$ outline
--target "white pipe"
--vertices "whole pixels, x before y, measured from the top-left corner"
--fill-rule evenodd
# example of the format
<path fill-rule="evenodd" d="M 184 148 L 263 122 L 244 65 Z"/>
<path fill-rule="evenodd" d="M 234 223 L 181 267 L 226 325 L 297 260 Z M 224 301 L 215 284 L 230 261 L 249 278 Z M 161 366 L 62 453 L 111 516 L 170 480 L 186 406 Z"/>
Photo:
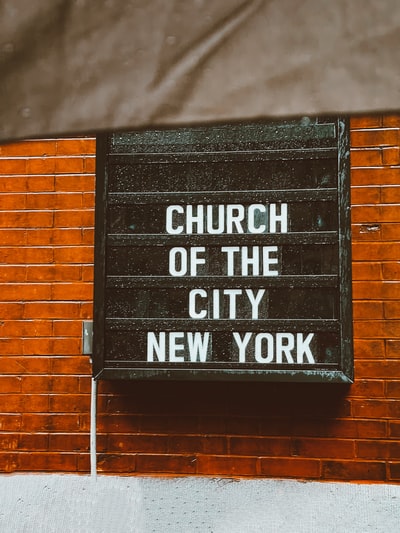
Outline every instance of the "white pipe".
<path fill-rule="evenodd" d="M 96 433 L 97 403 L 97 381 L 92 377 L 91 394 L 91 401 L 90 424 L 90 467 L 91 477 L 95 480 L 97 476 L 97 464 Z"/>

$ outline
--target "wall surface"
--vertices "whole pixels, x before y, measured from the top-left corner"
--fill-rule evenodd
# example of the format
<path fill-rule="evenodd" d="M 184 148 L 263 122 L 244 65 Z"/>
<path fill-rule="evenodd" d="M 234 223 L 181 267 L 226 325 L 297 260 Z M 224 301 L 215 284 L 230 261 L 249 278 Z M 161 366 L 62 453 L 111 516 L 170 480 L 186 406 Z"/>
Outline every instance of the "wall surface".
<path fill-rule="evenodd" d="M 325 384 L 246 383 L 177 383 L 99 382 L 98 468 L 101 473 L 117 473 L 283 477 L 328 480 L 400 481 L 400 116 L 353 118 L 352 123 L 352 175 L 353 273 L 355 382 L 352 386 Z M 83 138 L 29 141 L 0 147 L 0 471 L 87 472 L 89 467 L 90 358 L 82 355 L 81 337 L 82 321 L 92 317 L 93 232 L 94 218 L 94 139 Z"/>

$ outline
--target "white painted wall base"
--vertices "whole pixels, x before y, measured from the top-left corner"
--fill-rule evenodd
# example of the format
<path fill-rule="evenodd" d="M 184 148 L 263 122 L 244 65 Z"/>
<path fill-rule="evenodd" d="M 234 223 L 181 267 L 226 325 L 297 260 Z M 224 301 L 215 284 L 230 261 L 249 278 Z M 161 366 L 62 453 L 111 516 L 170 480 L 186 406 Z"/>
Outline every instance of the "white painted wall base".
<path fill-rule="evenodd" d="M 64 475 L 29 475 L 18 474 L 0 476 L 0 532 L 5 533 L 151 533 L 209 532 L 216 533 L 332 533 L 400 532 L 400 485 L 302 482 L 293 480 L 240 480 L 187 477 L 183 478 L 129 477 L 100 476 L 95 479 L 86 476 Z"/>

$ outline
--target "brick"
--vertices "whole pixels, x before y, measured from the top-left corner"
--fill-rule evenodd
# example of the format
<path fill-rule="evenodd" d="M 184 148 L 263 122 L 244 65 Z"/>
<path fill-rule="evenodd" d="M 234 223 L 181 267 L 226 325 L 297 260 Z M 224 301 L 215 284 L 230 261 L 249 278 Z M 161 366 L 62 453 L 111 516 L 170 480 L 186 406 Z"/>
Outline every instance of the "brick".
<path fill-rule="evenodd" d="M 91 392 L 91 386 L 92 386 L 91 382 L 91 378 L 88 376 L 78 377 L 79 382 L 78 385 L 79 392 L 84 393 L 90 394 Z"/>
<path fill-rule="evenodd" d="M 2 301 L 37 300 L 46 300 L 50 299 L 51 295 L 51 286 L 47 284 L 28 284 L 11 283 L 7 284 L 0 284 L 0 292 Z"/>
<path fill-rule="evenodd" d="M 26 279 L 26 266 L 18 265 L 19 266 L 13 265 L 0 265 L 0 283 L 5 282 L 24 282 Z M 1 247 L 0 252 L 1 254 Z"/>
<path fill-rule="evenodd" d="M 366 147 L 387 146 L 398 145 L 400 141 L 398 128 L 380 128 L 378 129 L 360 130 L 356 130 L 351 132 L 351 147 Z"/>
<path fill-rule="evenodd" d="M 19 434 L 18 441 L 18 450 L 23 451 L 43 451 L 48 450 L 49 446 L 48 442 L 49 438 L 47 434 L 35 433 L 36 434 L 27 433 L 29 434 L 23 433 Z"/>
<path fill-rule="evenodd" d="M 26 140 L 26 141 L 4 144 L 0 146 L 0 156 L 18 156 L 22 157 L 33 156 L 43 156 L 55 155 L 56 151 L 56 142 L 53 140 Z"/>
<path fill-rule="evenodd" d="M 392 302 L 387 301 L 389 302 L 384 302 L 384 314 L 385 318 L 390 319 L 400 319 L 400 301 L 390 301 Z"/>
<path fill-rule="evenodd" d="M 164 435 L 146 435 L 124 434 L 109 434 L 107 441 L 107 451 L 110 452 L 133 453 L 143 453 L 168 454 L 168 436 Z M 174 453 L 180 452 L 182 450 L 176 449 Z"/>
<path fill-rule="evenodd" d="M 254 457 L 206 455 L 202 455 L 192 458 L 188 456 L 188 461 L 192 462 L 192 466 L 195 467 L 197 462 L 197 474 L 207 475 L 208 474 L 217 475 L 240 476 L 254 476 L 258 475 L 258 459 Z M 140 467 L 139 458 L 138 456 L 138 471 L 141 471 Z"/>
<path fill-rule="evenodd" d="M 389 359 L 393 358 L 394 359 L 399 359 L 400 361 L 400 340 L 396 340 L 388 339 L 385 341 L 386 347 L 386 357 Z"/>
<path fill-rule="evenodd" d="M 27 302 L 24 307 L 24 318 L 37 318 L 60 319 L 68 319 L 79 318 L 80 314 L 80 303 L 62 302 L 64 303 L 56 302 L 37 302 L 31 303 Z"/>
<path fill-rule="evenodd" d="M 25 174 L 27 166 L 27 161 L 24 159 L 16 159 L 18 158 L 13 159 L 9 158 L 10 159 L 1 159 L 1 173 L 4 175 L 21 175 Z"/>
<path fill-rule="evenodd" d="M 88 395 L 77 394 L 59 395 L 53 395 L 53 394 L 49 396 L 49 411 L 55 413 L 78 413 L 88 411 L 90 404 L 90 396 Z"/>
<path fill-rule="evenodd" d="M 54 338 L 53 343 L 53 351 L 55 355 L 80 355 L 82 352 L 81 342 L 81 338 L 73 338 L 67 337 L 69 338 Z"/>
<path fill-rule="evenodd" d="M 90 439 L 89 434 L 75 433 L 66 433 L 49 434 L 49 449 L 54 452 L 56 451 L 61 452 L 68 452 L 89 451 Z M 103 452 L 105 449 L 105 439 L 101 436 L 97 434 L 97 448 L 98 452 Z"/>
<path fill-rule="evenodd" d="M 80 307 L 80 317 L 83 319 L 92 319 L 93 317 L 93 302 L 89 302 L 91 303 L 82 303 Z"/>
<path fill-rule="evenodd" d="M 362 380 L 358 379 L 351 387 L 351 397 L 376 398 L 383 398 L 385 395 L 385 383 L 381 380 Z"/>
<path fill-rule="evenodd" d="M 386 186 L 381 188 L 381 202 L 384 204 L 388 204 L 399 203 L 400 201 L 400 186 Z"/>
<path fill-rule="evenodd" d="M 227 453 L 227 440 L 224 436 L 194 435 L 173 435 L 168 437 L 168 441 L 167 445 L 168 449 L 168 453 L 175 454 L 179 453 L 182 454 L 195 454 L 199 453 L 206 454 L 220 454 L 222 455 Z"/>
<path fill-rule="evenodd" d="M 375 261 L 379 260 L 384 261 L 393 261 L 400 257 L 400 242 L 379 243 L 371 242 L 366 245 L 363 243 L 354 242 L 352 246 L 353 259 L 356 261 L 360 261 L 364 260 Z"/>
<path fill-rule="evenodd" d="M 355 455 L 354 441 L 350 440 L 344 440 L 336 438 L 330 439 L 306 439 L 293 439 L 292 446 L 292 451 L 291 455 L 313 458 L 353 458 Z"/>
<path fill-rule="evenodd" d="M 357 457 L 364 459 L 400 459 L 400 443 L 391 441 L 358 441 L 357 444 Z"/>
<path fill-rule="evenodd" d="M 351 117 L 350 122 L 350 126 L 351 130 L 355 129 L 376 128 L 381 127 L 382 123 L 382 117 L 379 115 L 374 115 L 370 116 L 355 116 Z"/>
<path fill-rule="evenodd" d="M 54 336 L 58 337 L 62 336 L 63 337 L 71 336 L 80 337 L 82 333 L 82 320 L 57 320 L 53 322 L 53 330 Z"/>
<path fill-rule="evenodd" d="M 28 209 L 36 210 L 47 209 L 54 209 L 56 205 L 56 197 L 54 193 L 41 193 L 35 192 L 27 195 L 26 205 Z"/>
<path fill-rule="evenodd" d="M 57 376 L 56 378 L 52 376 L 24 376 L 22 379 L 22 392 L 29 392 L 46 393 L 55 392 L 64 394 L 71 393 L 78 393 L 79 389 L 79 378 L 76 376 Z"/>
<path fill-rule="evenodd" d="M 27 228 L 31 227 L 33 228 L 52 227 L 53 223 L 53 212 L 51 211 L 36 212 L 32 211 L 5 211 L 0 213 L 0 227 L 11 228 Z"/>
<path fill-rule="evenodd" d="M 55 180 L 54 176 L 48 176 L 38 175 L 36 176 L 28 176 L 26 180 L 27 191 L 32 192 L 43 192 L 48 191 L 48 192 L 56 190 L 54 188 Z"/>
<path fill-rule="evenodd" d="M 34 175 L 53 174 L 56 172 L 56 158 L 52 157 L 46 157 L 44 158 L 30 158 L 26 160 L 26 173 Z"/>
<path fill-rule="evenodd" d="M 0 448 L 2 451 L 9 450 L 16 450 L 18 447 L 18 434 L 6 433 L 8 434 L 1 434 L 0 432 Z"/>
<path fill-rule="evenodd" d="M 76 300 L 82 301 L 83 300 L 93 300 L 93 283 L 55 283 L 52 288 L 52 300 L 67 300 L 71 301 Z"/>
<path fill-rule="evenodd" d="M 382 151 L 382 160 L 384 165 L 399 165 L 400 161 L 400 151 L 399 147 L 390 147 L 388 148 L 384 148 Z"/>
<path fill-rule="evenodd" d="M 46 431 L 44 432 L 57 431 L 69 431 L 73 432 L 80 430 L 80 420 L 78 414 L 65 414 L 61 413 L 53 414 L 29 413 L 22 413 L 21 430 L 27 432 Z"/>
<path fill-rule="evenodd" d="M 390 114 L 386 114 L 382 116 L 383 125 L 389 127 L 391 126 L 394 127 L 400 127 L 400 115 L 398 114 L 388 115 Z"/>
<path fill-rule="evenodd" d="M 356 281 L 361 280 L 381 280 L 383 276 L 382 275 L 382 266 L 380 262 L 353 262 L 352 267 L 352 279 Z M 400 274 L 400 267 L 399 269 L 399 276 Z"/>
<path fill-rule="evenodd" d="M 395 240 L 393 241 L 398 241 L 400 233 L 400 223 L 391 223 L 389 224 L 383 224 L 381 234 L 382 232 L 382 240 L 386 241 Z"/>
<path fill-rule="evenodd" d="M 362 319 L 371 318 L 369 319 L 383 318 L 383 302 L 375 301 L 353 301 L 353 317 L 356 319 L 364 318 Z"/>
<path fill-rule="evenodd" d="M 5 395 L 0 395 L 0 411 L 5 413 L 20 412 L 46 412 L 48 409 L 48 399 L 47 395 L 32 395 L 26 396 L 19 394 L 9 394 Z"/>
<path fill-rule="evenodd" d="M 99 414 L 97 421 L 97 430 L 100 432 L 105 432 L 110 434 L 115 433 L 137 433 L 139 429 L 140 421 L 139 417 L 129 414 L 111 413 L 113 414 Z"/>
<path fill-rule="evenodd" d="M 96 143 L 95 138 L 87 138 L 65 139 L 57 139 L 57 155 L 76 155 L 80 156 L 84 154 L 95 154 L 96 150 Z"/>
<path fill-rule="evenodd" d="M 260 456 L 269 456 L 290 455 L 291 445 L 289 438 L 257 437 L 244 436 L 246 437 L 229 437 L 229 450 L 230 454 L 235 455 Z"/>
<path fill-rule="evenodd" d="M 352 149 L 350 155 L 350 161 L 352 167 L 359 167 L 382 166 L 382 154 L 381 150 L 376 148 L 371 149 Z"/>
<path fill-rule="evenodd" d="M 82 200 L 82 206 L 86 208 L 94 208 L 95 206 L 95 196 L 94 192 L 85 192 L 87 193 L 83 193 Z"/>
<path fill-rule="evenodd" d="M 38 262 L 39 263 L 49 263 L 53 261 L 53 250 L 49 247 L 15 247 L 5 248 L 5 246 L 2 250 L 2 259 L 6 262 L 10 264 L 22 264 Z"/>
<path fill-rule="evenodd" d="M 26 232 L 26 240 L 28 245 L 41 246 L 48 246 L 52 244 L 54 231 L 51 228 L 45 229 L 28 229 Z"/>
<path fill-rule="evenodd" d="M 355 168 L 351 170 L 351 176 L 352 184 L 356 186 L 375 185 L 381 186 L 393 184 L 398 186 L 400 175 L 400 168 L 392 168 L 383 166 L 376 168 Z"/>
<path fill-rule="evenodd" d="M 189 455 L 172 455 L 142 454 L 137 454 L 136 459 L 136 471 L 139 473 L 160 473 L 183 474 L 195 474 L 196 472 L 197 461 L 195 456 Z"/>
<path fill-rule="evenodd" d="M 396 418 L 396 419 L 400 418 L 400 401 L 396 399 L 389 399 L 388 404 L 388 414 L 389 418 Z"/>
<path fill-rule="evenodd" d="M 389 418 L 389 405 L 387 401 L 375 399 L 352 399 L 352 413 L 354 417 L 369 418 Z"/>
<path fill-rule="evenodd" d="M 17 462 L 18 454 L 13 454 L 8 452 L 6 453 L 0 453 L 0 471 L 8 473 L 13 472 L 17 469 Z"/>
<path fill-rule="evenodd" d="M 53 374 L 60 374 L 87 375 L 91 375 L 91 367 L 90 362 L 88 356 L 59 356 L 61 357 L 54 356 L 51 360 L 51 367 L 50 372 Z"/>
<path fill-rule="evenodd" d="M 31 337 L 48 336 L 52 335 L 53 325 L 51 321 L 40 320 L 42 321 L 34 320 L 6 320 L 0 323 L 0 335 L 7 337 Z"/>
<path fill-rule="evenodd" d="M 53 355 L 53 338 L 28 338 L 23 340 L 23 355 Z"/>
<path fill-rule="evenodd" d="M 396 380 L 392 380 L 390 381 L 386 381 L 386 394 L 388 398 L 400 398 L 400 380 L 394 381 Z"/>
<path fill-rule="evenodd" d="M 83 243 L 83 233 L 80 228 L 74 229 L 64 228 L 66 229 L 54 229 L 52 232 L 52 243 L 55 245 L 79 245 Z"/>
<path fill-rule="evenodd" d="M 354 339 L 354 353 L 356 359 L 383 359 L 385 356 L 385 340 L 366 340 Z"/>
<path fill-rule="evenodd" d="M 3 318 L 7 317 L 7 318 L 11 320 L 20 319 L 22 318 L 24 310 L 24 304 L 22 303 L 0 303 L 0 317 Z"/>
<path fill-rule="evenodd" d="M 400 480 L 400 462 L 396 463 L 397 462 L 390 462 L 389 465 L 389 480 L 394 481 Z"/>
<path fill-rule="evenodd" d="M 18 338 L 8 339 L 0 339 L 0 355 L 18 355 L 22 354 L 23 350 L 22 340 Z M 0 361 L 0 368 L 4 368 L 6 365 L 5 361 Z"/>
<path fill-rule="evenodd" d="M 357 362 L 355 367 L 356 377 L 358 378 L 389 379 L 395 376 L 400 374 L 400 361 L 393 360 L 385 361 L 378 360 L 376 361 L 369 361 Z"/>
<path fill-rule="evenodd" d="M 95 173 L 96 169 L 96 162 L 94 157 L 86 157 L 84 163 L 85 172 L 90 173 Z"/>
<path fill-rule="evenodd" d="M 82 175 L 57 175 L 55 178 L 55 189 L 60 192 L 62 191 L 71 192 L 78 191 L 82 192 L 87 191 L 95 191 L 95 181 L 94 177 L 86 174 Z"/>
<path fill-rule="evenodd" d="M 7 177 L 0 176 L 0 192 L 24 192 L 27 188 L 26 177 L 19 176 Z"/>
<path fill-rule="evenodd" d="M 382 264 L 383 279 L 388 280 L 400 280 L 400 262 L 398 261 L 396 262 L 387 262 Z"/>
<path fill-rule="evenodd" d="M 67 210 L 65 211 L 56 211 L 54 214 L 54 227 L 64 228 L 79 227 L 94 227 L 94 211 L 82 210 Z"/>
<path fill-rule="evenodd" d="M 380 222 L 399 222 L 400 216 L 398 206 L 388 205 L 375 205 L 371 206 L 352 206 L 352 223 L 363 223 L 374 224 Z"/>
<path fill-rule="evenodd" d="M 116 473 L 125 473 L 123 474 L 134 472 L 136 471 L 136 456 L 128 454 L 124 455 L 120 454 L 117 455 L 113 454 L 103 454 L 98 454 L 97 463 L 97 468 L 99 472 Z M 79 467 L 85 469 L 85 464 L 88 465 L 88 460 L 84 461 L 85 457 L 82 457 L 81 464 L 83 466 Z M 88 469 L 87 465 L 86 469 Z"/>
<path fill-rule="evenodd" d="M 13 414 L 0 414 L 0 431 L 20 431 L 21 427 L 21 415 L 12 413 Z"/>
<path fill-rule="evenodd" d="M 0 373 L 5 374 L 18 374 L 22 375 L 31 373 L 38 374 L 45 374 L 49 373 L 50 369 L 50 363 L 48 357 L 35 358 L 25 357 L 13 357 L 8 357 L 0 358 Z"/>
<path fill-rule="evenodd" d="M 260 461 L 260 473 L 265 476 L 272 477 L 292 478 L 311 479 L 320 478 L 320 461 L 316 459 L 290 458 L 262 458 Z"/>
<path fill-rule="evenodd" d="M 363 187 L 359 187 L 353 186 L 351 189 L 351 204 L 353 205 L 357 204 L 380 203 L 381 199 L 381 191 L 380 187 L 373 186 Z"/>
<path fill-rule="evenodd" d="M 57 472 L 75 472 L 77 468 L 77 457 L 74 453 L 46 452 L 30 452 L 28 453 L 22 453 L 18 454 L 17 464 L 20 471 Z"/>
<path fill-rule="evenodd" d="M 8 194 L 3 193 L 1 197 L 1 211 L 14 210 L 22 210 L 26 208 L 27 204 L 27 199 L 26 194 L 14 194 L 16 193 Z"/>
<path fill-rule="evenodd" d="M 81 193 L 73 192 L 64 192 L 66 193 L 57 194 L 55 201 L 55 208 L 63 210 L 70 209 L 80 209 L 84 206 L 83 201 L 83 196 Z"/>
<path fill-rule="evenodd" d="M 354 300 L 363 300 L 369 298 L 375 300 L 398 299 L 400 296 L 400 288 L 398 283 L 390 281 L 374 282 L 376 281 L 355 281 L 353 284 L 353 296 Z"/>
<path fill-rule="evenodd" d="M 77 247 L 71 246 L 69 247 L 59 247 L 54 249 L 54 258 L 55 262 L 60 263 L 93 263 L 94 259 L 94 251 L 93 247 L 89 246 L 83 246 Z"/>
<path fill-rule="evenodd" d="M 358 241 L 362 241 L 363 243 L 367 242 L 378 241 L 382 240 L 382 228 L 383 224 L 352 224 L 352 242 Z M 365 244 L 362 245 L 365 246 Z"/>
<path fill-rule="evenodd" d="M 397 337 L 400 325 L 400 321 L 396 320 L 378 320 L 370 321 L 358 320 L 354 322 L 353 329 L 355 338 L 372 338 L 376 339 L 380 338 Z"/>
<path fill-rule="evenodd" d="M 21 390 L 21 377 L 17 376 L 0 376 L 0 394 L 4 394 L 20 392 Z"/>
<path fill-rule="evenodd" d="M 59 157 L 55 159 L 55 173 L 59 174 L 84 173 L 84 162 L 83 157 Z"/>
<path fill-rule="evenodd" d="M 34 266 L 28 265 L 26 268 L 26 280 L 31 282 L 48 281 L 54 281 L 56 278 L 55 272 L 56 270 L 54 265 L 49 264 L 45 265 Z"/>
<path fill-rule="evenodd" d="M 389 437 L 396 438 L 397 440 L 400 436 L 400 421 L 389 421 Z"/>
<path fill-rule="evenodd" d="M 322 479 L 353 480 L 384 481 L 386 478 L 386 467 L 385 462 L 381 461 L 322 461 Z"/>

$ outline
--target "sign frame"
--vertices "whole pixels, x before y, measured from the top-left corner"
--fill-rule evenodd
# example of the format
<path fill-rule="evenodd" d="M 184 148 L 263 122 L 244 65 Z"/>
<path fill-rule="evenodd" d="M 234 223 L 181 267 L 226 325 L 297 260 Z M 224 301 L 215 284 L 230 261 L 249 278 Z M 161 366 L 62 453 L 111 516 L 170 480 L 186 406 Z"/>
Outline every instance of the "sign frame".
<path fill-rule="evenodd" d="M 269 128 L 266 137 L 268 146 L 258 152 L 267 154 L 268 149 L 286 156 L 291 151 L 296 151 L 296 157 L 304 157 L 313 153 L 312 157 L 324 157 L 324 146 L 312 146 L 318 122 L 310 123 L 304 119 L 293 125 L 294 121 L 212 127 L 99 134 L 97 138 L 96 168 L 95 265 L 93 364 L 93 376 L 98 379 L 241 381 L 279 381 L 353 383 L 351 266 L 350 177 L 349 154 L 349 122 L 347 118 L 339 117 L 321 123 L 333 128 L 336 136 L 337 178 L 337 226 L 336 231 L 338 250 L 337 275 L 338 315 L 334 326 L 330 320 L 316 319 L 309 324 L 337 331 L 340 338 L 339 359 L 334 365 L 316 365 L 312 367 L 287 365 L 276 366 L 263 369 L 246 366 L 221 365 L 217 368 L 201 368 L 195 365 L 166 365 L 162 368 L 149 364 L 131 364 L 129 360 L 111 361 L 107 358 L 106 342 L 110 332 L 119 328 L 128 336 L 132 323 L 128 318 L 107 317 L 106 290 L 111 282 L 108 273 L 108 251 L 110 239 L 118 239 L 109 232 L 110 208 L 116 201 L 123 205 L 132 201 L 129 193 L 114 194 L 109 191 L 109 166 L 128 157 L 150 158 L 158 149 L 154 142 L 164 137 L 168 140 L 157 154 L 164 154 L 164 160 L 178 161 L 180 157 L 186 159 L 190 153 L 193 164 L 204 159 L 204 154 L 225 153 L 235 162 L 235 147 L 238 143 L 237 131 L 241 128 Z M 185 138 L 190 139 L 193 133 L 207 131 L 218 131 L 217 146 L 211 141 L 206 145 L 188 152 L 189 141 L 185 145 Z M 133 153 L 110 153 L 111 140 L 119 139 L 135 139 L 140 151 Z M 147 323 L 159 331 L 176 331 L 175 322 L 165 318 L 149 319 L 144 317 L 139 327 L 144 327 Z M 202 331 L 216 331 L 223 326 L 226 331 L 236 331 L 232 320 L 201 320 Z M 288 332 L 297 327 L 294 320 L 266 320 L 275 332 Z M 241 319 L 240 331 L 261 331 L 254 327 L 254 321 Z M 235 193 L 218 191 L 214 198 L 235 202 Z M 232 240 L 257 243 L 257 234 L 249 240 L 247 235 L 232 235 Z M 195 191 L 190 197 L 195 201 L 212 202 L 202 193 Z M 247 191 L 249 201 L 256 201 L 260 198 L 259 191 Z M 291 128 L 292 135 L 290 147 L 285 140 L 284 127 Z M 119 245 L 129 244 L 129 236 L 119 235 Z M 221 145 L 221 128 L 226 128 L 227 135 Z M 327 127 L 316 136 L 329 136 Z M 238 152 L 248 151 L 248 146 L 242 145 Z M 120 287 L 129 287 L 129 280 L 125 280 Z M 192 330 L 198 331 L 192 319 L 187 321 L 192 323 Z M 214 235 L 209 238 L 217 242 L 218 236 Z M 174 138 L 179 132 L 179 138 L 175 144 Z M 199 236 L 193 235 L 194 244 Z M 210 280 L 208 286 L 216 286 Z M 171 189 L 168 194 L 175 194 Z M 172 236 L 168 236 L 169 243 Z"/>

